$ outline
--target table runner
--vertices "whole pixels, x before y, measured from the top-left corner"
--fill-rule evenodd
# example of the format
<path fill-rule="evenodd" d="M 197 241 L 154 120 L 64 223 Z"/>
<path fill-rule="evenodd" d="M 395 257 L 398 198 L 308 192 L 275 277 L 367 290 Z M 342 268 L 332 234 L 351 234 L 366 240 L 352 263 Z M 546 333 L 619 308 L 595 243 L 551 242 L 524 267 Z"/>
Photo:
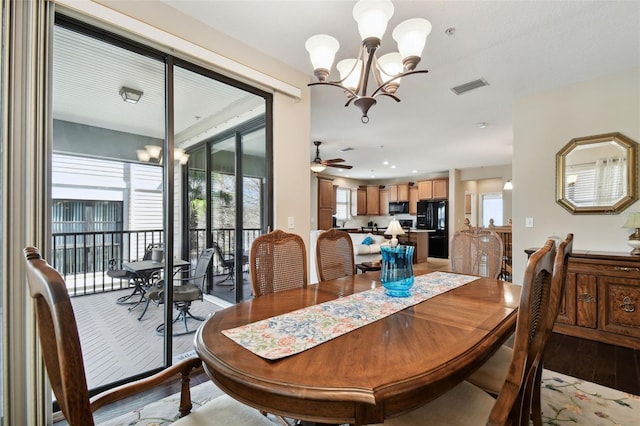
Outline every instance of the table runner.
<path fill-rule="evenodd" d="M 415 277 L 415 283 L 411 290 L 411 296 L 402 298 L 386 296 L 384 287 L 380 287 L 304 308 L 242 326 L 222 331 L 222 333 L 245 348 L 266 359 L 274 360 L 299 353 L 344 334 L 438 295 L 478 279 L 478 277 L 442 272 L 434 272 Z"/>

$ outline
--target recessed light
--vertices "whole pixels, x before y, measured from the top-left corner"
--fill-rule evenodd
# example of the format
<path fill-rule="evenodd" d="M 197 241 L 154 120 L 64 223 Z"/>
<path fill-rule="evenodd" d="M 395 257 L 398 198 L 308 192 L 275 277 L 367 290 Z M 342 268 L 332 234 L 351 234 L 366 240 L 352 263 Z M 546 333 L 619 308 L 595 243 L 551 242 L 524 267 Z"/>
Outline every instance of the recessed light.
<path fill-rule="evenodd" d="M 387 165 L 390 163 L 387 161 L 383 161 L 383 165 Z"/>
<path fill-rule="evenodd" d="M 412 170 L 412 173 L 415 173 L 413 174 L 417 173 L 417 170 Z"/>
<path fill-rule="evenodd" d="M 396 165 L 391 165 L 391 168 L 394 169 L 396 168 Z"/>
<path fill-rule="evenodd" d="M 480 122 L 476 124 L 477 127 L 483 129 L 487 127 L 487 123 L 485 122 Z"/>

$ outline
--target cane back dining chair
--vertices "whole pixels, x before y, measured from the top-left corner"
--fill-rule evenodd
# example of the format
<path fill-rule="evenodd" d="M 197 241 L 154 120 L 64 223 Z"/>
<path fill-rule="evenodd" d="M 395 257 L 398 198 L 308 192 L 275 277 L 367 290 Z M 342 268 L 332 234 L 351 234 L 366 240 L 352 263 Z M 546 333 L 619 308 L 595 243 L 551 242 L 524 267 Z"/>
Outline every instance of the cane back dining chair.
<path fill-rule="evenodd" d="M 503 345 L 498 350 L 492 357 L 469 377 L 466 380 L 491 394 L 497 395 L 500 391 L 506 379 L 511 360 L 513 356 L 513 351 L 511 347 Z M 562 299 L 566 278 L 568 258 L 572 252 L 573 238 L 573 234 L 569 233 L 565 239 L 559 245 L 556 254 L 553 271 L 553 280 L 561 280 L 561 289 L 560 300 Z M 542 424 L 541 413 L 540 388 L 541 374 L 543 369 L 540 366 L 536 387 L 534 388 L 532 417 L 535 425 L 537 426 Z M 548 328 L 548 333 L 551 333 L 556 318 L 549 316 L 548 319 L 553 322 Z"/>
<path fill-rule="evenodd" d="M 257 237 L 252 244 L 250 254 L 250 268 L 252 289 L 255 297 L 290 289 L 307 286 L 307 269 L 306 250 L 303 239 L 298 235 L 289 233 L 277 229 L 272 232 Z"/>
<path fill-rule="evenodd" d="M 353 243 L 348 233 L 344 231 L 334 229 L 330 229 L 319 234 L 316 243 L 316 262 L 319 280 L 322 281 L 334 279 L 355 274 L 355 267 Z"/>
<path fill-rule="evenodd" d="M 481 276 L 492 278 L 498 278 L 502 270 L 503 252 L 503 245 L 501 237 L 496 233 L 487 229 L 470 228 L 472 229 L 458 231 L 454 234 L 451 240 L 450 256 L 451 262 L 451 270 L 458 273 Z"/>
<path fill-rule="evenodd" d="M 548 240 L 545 245 L 530 257 L 525 271 L 517 318 L 513 352 L 508 375 L 496 399 L 478 387 L 465 380 L 438 398 L 410 412 L 384 421 L 385 425 L 398 426 L 431 425 L 435 426 L 512 425 L 522 426 L 529 425 L 532 407 L 532 396 L 541 365 L 541 355 L 558 311 L 559 300 L 561 296 L 562 280 L 553 275 L 555 244 L 553 240 Z"/>
<path fill-rule="evenodd" d="M 192 333 L 196 331 L 196 328 L 189 329 L 188 320 L 190 318 L 199 321 L 204 321 L 203 317 L 193 315 L 190 311 L 191 303 L 199 300 L 203 300 L 204 288 L 209 267 L 215 251 L 215 248 L 207 248 L 202 251 L 198 258 L 195 268 L 188 272 L 188 276 L 182 277 L 183 270 L 177 270 L 173 277 L 173 302 L 178 314 L 173 321 L 175 323 L 182 321 L 184 328 L 184 332 L 174 332 L 174 336 Z M 164 280 L 159 280 L 155 287 L 147 292 L 147 303 L 145 307 L 145 311 L 150 303 L 153 302 L 157 305 L 161 304 L 164 299 L 165 284 Z M 158 333 L 162 333 L 164 329 L 164 323 L 155 328 Z M 144 313 L 137 319 L 141 319 Z"/>
<path fill-rule="evenodd" d="M 64 281 L 60 274 L 45 261 L 36 247 L 26 247 L 24 251 L 28 284 L 31 296 L 34 300 L 41 348 L 47 373 L 53 391 L 62 413 L 70 426 L 95 426 L 94 412 L 112 403 L 143 393 L 170 381 L 180 381 L 181 386 L 179 406 L 176 411 L 177 424 L 184 426 L 218 425 L 225 426 L 239 419 L 247 426 L 274 426 L 274 423 L 258 411 L 237 401 L 226 395 L 215 398 L 190 414 L 192 407 L 189 383 L 191 375 L 202 372 L 200 359 L 195 357 L 185 360 L 149 377 L 114 388 L 90 398 L 86 378 L 81 346 L 75 316 Z"/>

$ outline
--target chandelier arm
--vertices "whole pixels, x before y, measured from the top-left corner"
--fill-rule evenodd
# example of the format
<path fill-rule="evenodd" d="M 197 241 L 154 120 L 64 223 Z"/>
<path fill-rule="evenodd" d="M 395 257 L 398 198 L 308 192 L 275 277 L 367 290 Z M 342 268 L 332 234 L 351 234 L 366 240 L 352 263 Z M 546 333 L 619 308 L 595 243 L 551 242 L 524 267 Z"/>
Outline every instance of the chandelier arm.
<path fill-rule="evenodd" d="M 397 102 L 398 102 L 402 101 L 396 96 L 395 95 L 385 91 L 381 91 L 375 96 L 387 96 L 393 99 Z"/>
<path fill-rule="evenodd" d="M 340 88 L 346 92 L 348 92 L 351 96 L 356 97 L 358 96 L 356 92 L 355 92 L 351 89 L 341 84 L 341 81 L 336 82 L 330 81 L 332 82 L 328 82 L 324 81 L 326 82 L 316 82 L 308 83 L 307 86 L 322 85 L 327 85 L 334 86 Z"/>
<path fill-rule="evenodd" d="M 372 69 L 374 77 L 378 86 L 379 87 L 387 83 L 383 83 L 383 80 L 380 72 L 378 68 L 378 66 L 373 66 Z M 378 65 L 378 59 L 376 54 L 374 57 L 375 64 Z"/>
<path fill-rule="evenodd" d="M 365 66 L 363 62 L 363 71 L 361 75 L 361 84 L 359 84 L 358 91 L 362 96 L 367 97 L 367 90 L 369 75 L 371 70 L 373 59 L 374 59 L 377 46 L 372 46 L 367 49 L 368 54 L 366 64 Z"/>
<path fill-rule="evenodd" d="M 428 70 L 413 70 L 415 71 L 410 71 L 402 73 L 399 74 L 379 85 L 379 87 L 373 92 L 371 96 L 373 97 L 377 96 L 377 93 L 383 90 L 385 86 L 394 81 L 398 79 L 412 74 L 423 73 L 428 73 Z"/>

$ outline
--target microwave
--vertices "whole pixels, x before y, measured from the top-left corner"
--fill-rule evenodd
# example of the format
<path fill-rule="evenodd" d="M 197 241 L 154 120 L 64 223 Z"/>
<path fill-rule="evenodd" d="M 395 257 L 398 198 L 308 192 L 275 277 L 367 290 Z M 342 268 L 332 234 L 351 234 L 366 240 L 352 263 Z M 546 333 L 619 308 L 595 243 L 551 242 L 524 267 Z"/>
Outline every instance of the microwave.
<path fill-rule="evenodd" d="M 407 202 L 390 202 L 389 205 L 389 214 L 396 214 L 409 213 L 409 203 Z"/>

